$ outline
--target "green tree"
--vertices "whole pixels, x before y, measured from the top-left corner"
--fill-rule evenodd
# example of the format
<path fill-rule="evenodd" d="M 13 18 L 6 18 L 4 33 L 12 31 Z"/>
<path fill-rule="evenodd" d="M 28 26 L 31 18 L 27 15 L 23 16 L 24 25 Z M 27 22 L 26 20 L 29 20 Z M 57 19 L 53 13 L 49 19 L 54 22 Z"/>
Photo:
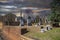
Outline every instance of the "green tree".
<path fill-rule="evenodd" d="M 51 21 L 57 20 L 55 21 L 59 22 L 60 20 L 60 0 L 53 0 L 52 4 L 51 2 L 51 6 L 52 14 L 50 16 Z"/>
<path fill-rule="evenodd" d="M 49 15 L 49 19 L 53 22 L 58 23 L 60 22 L 60 0 L 53 0 L 51 4 L 51 10 L 52 12 L 50 16 Z"/>
<path fill-rule="evenodd" d="M 14 22 L 16 17 L 17 16 L 11 13 L 7 14 L 3 17 L 5 17 L 5 21 Z"/>

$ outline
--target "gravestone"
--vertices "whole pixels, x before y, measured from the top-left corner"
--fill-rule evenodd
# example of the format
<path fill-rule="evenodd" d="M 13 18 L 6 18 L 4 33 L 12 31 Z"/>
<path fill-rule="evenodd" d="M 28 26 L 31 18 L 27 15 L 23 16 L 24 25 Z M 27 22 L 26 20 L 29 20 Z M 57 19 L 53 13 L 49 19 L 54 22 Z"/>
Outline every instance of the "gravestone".
<path fill-rule="evenodd" d="M 15 18 L 16 23 L 17 22 L 17 18 Z"/>
<path fill-rule="evenodd" d="M 20 26 L 24 26 L 24 22 L 21 16 L 20 22 Z"/>
<path fill-rule="evenodd" d="M 50 25 L 46 25 L 46 31 L 49 30 L 53 29 L 52 28 L 52 26 Z"/>
<path fill-rule="evenodd" d="M 27 24 L 28 26 L 32 26 L 31 22 L 31 18 L 30 15 L 27 19 Z"/>
<path fill-rule="evenodd" d="M 39 32 L 44 33 L 45 32 L 44 27 L 41 27 L 41 31 Z"/>

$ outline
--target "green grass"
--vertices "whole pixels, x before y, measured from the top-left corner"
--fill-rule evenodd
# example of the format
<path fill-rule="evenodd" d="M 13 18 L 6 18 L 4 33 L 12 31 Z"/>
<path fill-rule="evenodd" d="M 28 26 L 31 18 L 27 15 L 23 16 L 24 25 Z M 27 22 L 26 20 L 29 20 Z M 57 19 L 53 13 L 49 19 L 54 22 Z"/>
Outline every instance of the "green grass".
<path fill-rule="evenodd" d="M 53 28 L 53 29 L 44 33 L 36 32 L 38 31 L 34 32 L 31 32 L 31 31 L 25 34 L 24 35 L 28 37 L 39 38 L 37 39 L 44 40 L 60 40 L 60 28 Z"/>

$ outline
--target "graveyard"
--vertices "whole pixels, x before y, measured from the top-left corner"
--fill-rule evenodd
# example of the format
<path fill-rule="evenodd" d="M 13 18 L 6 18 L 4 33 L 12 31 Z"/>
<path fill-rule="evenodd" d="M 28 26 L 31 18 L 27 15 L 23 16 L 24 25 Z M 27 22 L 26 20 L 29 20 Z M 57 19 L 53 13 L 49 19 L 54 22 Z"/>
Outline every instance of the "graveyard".
<path fill-rule="evenodd" d="M 55 27 L 52 26 L 53 23 L 50 22 L 44 17 L 43 18 L 39 18 L 39 16 L 37 16 L 33 23 L 30 16 L 28 16 L 27 20 L 25 21 L 25 23 L 24 23 L 24 20 L 23 17 L 20 17 L 20 19 L 18 20 L 14 18 L 16 16 L 11 13 L 11 14 L 7 14 L 6 17 L 8 21 L 5 20 L 5 18 L 3 24 L 4 24 L 3 27 L 6 27 L 3 29 L 3 31 L 6 31 L 4 32 L 5 34 L 4 35 L 7 36 L 7 40 L 10 38 L 11 38 L 12 40 L 15 40 L 15 37 L 16 37 L 16 40 L 21 38 L 20 36 L 22 35 L 24 36 L 31 39 L 34 39 L 34 40 L 60 40 L 60 27 L 57 26 Z M 9 18 L 8 17 L 11 17 L 11 15 L 13 15 L 12 18 L 10 19 L 10 20 L 8 20 Z M 21 37 L 26 40 L 25 38 Z M 22 33 L 19 33 L 19 31 Z M 11 19 L 13 19 L 12 21 Z M 0 23 L 2 25 L 2 23 Z M 13 35 L 13 37 L 11 37 Z M 28 38 L 27 40 L 29 40 Z M 49 26 L 51 26 L 49 27 Z M 22 34 L 20 35 L 20 34 Z M 11 35 L 9 36 L 9 35 Z M 10 37 L 8 38 L 8 37 Z M 17 38 L 17 37 L 19 37 Z M 25 24 L 26 23 L 26 24 Z M 5 26 L 4 25 L 5 25 Z M 1 27 L 0 27 L 1 28 Z M 51 29 L 52 28 L 52 29 Z M 15 34 L 14 33 L 15 33 Z M 14 34 L 14 35 L 13 35 Z M 18 35 L 17 34 L 18 34 Z M 14 37 L 14 38 L 13 38 Z"/>
<path fill-rule="evenodd" d="M 50 4 L 50 1 L 46 0 L 46 3 L 45 0 L 40 0 L 36 1 L 34 0 L 29 1 L 25 0 L 27 1 L 23 0 L 7 0 L 6 2 L 2 1 L 4 2 L 0 2 L 0 40 L 60 40 L 60 1 L 58 0 L 53 0 Z"/>
<path fill-rule="evenodd" d="M 51 30 L 47 31 L 43 33 L 42 34 L 39 30 L 41 29 L 39 27 L 35 28 L 37 27 L 30 27 L 32 28 L 28 28 L 29 32 L 24 34 L 24 36 L 26 36 L 33 39 L 40 40 L 60 40 L 60 28 L 54 28 Z M 29 31 L 29 29 L 30 29 L 30 30 Z"/>

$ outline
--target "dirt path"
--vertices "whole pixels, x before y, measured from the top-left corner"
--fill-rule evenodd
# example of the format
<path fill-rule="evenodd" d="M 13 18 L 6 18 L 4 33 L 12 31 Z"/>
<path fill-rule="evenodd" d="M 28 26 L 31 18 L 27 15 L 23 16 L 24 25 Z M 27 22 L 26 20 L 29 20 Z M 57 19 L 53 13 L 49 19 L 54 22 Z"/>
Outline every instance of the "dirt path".
<path fill-rule="evenodd" d="M 3 29 L 4 38 L 6 38 L 6 40 L 33 40 L 29 38 L 21 35 L 20 32 L 20 27 L 16 26 L 12 27 L 14 26 L 10 27 L 10 28 L 9 32 L 7 27 Z"/>

